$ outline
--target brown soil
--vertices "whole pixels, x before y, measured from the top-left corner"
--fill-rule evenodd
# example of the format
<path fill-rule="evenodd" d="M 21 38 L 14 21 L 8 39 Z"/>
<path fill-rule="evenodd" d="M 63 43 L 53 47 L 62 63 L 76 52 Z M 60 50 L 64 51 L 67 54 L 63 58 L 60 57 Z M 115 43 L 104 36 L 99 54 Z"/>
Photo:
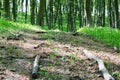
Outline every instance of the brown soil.
<path fill-rule="evenodd" d="M 59 73 L 61 77 L 65 77 L 68 76 L 67 78 L 53 79 L 56 80 L 103 80 L 101 73 L 98 73 L 98 69 L 97 64 L 93 61 L 95 60 L 90 60 L 84 55 L 83 55 L 81 50 L 85 48 L 89 49 L 89 51 L 103 59 L 105 62 L 107 67 L 111 74 L 114 72 L 119 72 L 120 75 L 120 68 L 119 70 L 120 64 L 120 54 L 115 52 L 113 49 L 108 47 L 101 43 L 96 42 L 89 38 L 83 35 L 75 36 L 74 37 L 74 38 L 79 40 L 82 42 L 79 44 L 72 44 L 72 40 L 71 43 L 67 43 L 66 38 L 66 37 L 67 36 L 61 37 L 65 39 L 59 39 L 62 41 L 56 40 L 56 37 L 51 39 L 41 39 L 41 35 L 42 36 L 47 33 L 23 32 L 22 31 L 23 37 L 23 38 L 18 40 L 14 40 L 14 38 L 13 38 L 9 40 L 5 39 L 1 39 L 0 42 L 0 44 L 3 46 L 0 46 L 0 53 L 4 53 L 0 56 L 7 56 L 11 58 L 0 59 L 1 64 L 0 67 L 0 80 L 29 80 L 33 79 L 31 77 L 32 65 L 35 55 L 41 55 L 42 57 L 40 61 L 44 63 L 39 64 L 46 70 L 53 74 L 56 73 L 58 74 Z M 70 58 L 71 61 L 68 61 L 68 65 L 65 61 L 61 62 L 62 66 L 61 65 L 59 66 L 54 65 L 54 69 L 47 65 L 51 65 L 50 62 L 55 63 L 58 59 L 58 62 L 64 57 L 69 60 L 68 56 L 72 56 L 78 60 L 72 59 Z M 49 79 L 44 77 L 46 76 L 39 76 L 40 80 L 47 80 Z M 16 50 L 15 52 L 9 51 L 11 50 L 11 44 L 13 47 L 14 45 Z M 51 52 L 52 53 L 58 54 L 55 56 L 51 56 Z M 73 69 L 73 71 L 68 70 L 68 68 Z M 5 52 L 9 49 L 8 53 Z M 71 36 L 73 36 L 69 34 L 66 34 Z M 14 54 L 14 53 L 18 53 L 19 54 Z M 88 71 L 87 69 L 89 69 L 89 73 Z M 117 79 L 119 80 L 117 75 Z M 66 35 L 65 34 L 61 34 L 64 35 Z M 70 62 L 73 61 L 73 63 Z M 40 73 L 41 75 L 43 74 L 41 73 Z"/>

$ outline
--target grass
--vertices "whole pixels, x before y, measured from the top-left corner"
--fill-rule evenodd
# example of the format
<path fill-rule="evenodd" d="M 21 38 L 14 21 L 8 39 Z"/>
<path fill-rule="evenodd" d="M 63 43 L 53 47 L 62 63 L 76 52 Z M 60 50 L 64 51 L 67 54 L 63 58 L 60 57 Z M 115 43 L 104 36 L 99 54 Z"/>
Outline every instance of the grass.
<path fill-rule="evenodd" d="M 42 29 L 38 26 L 34 26 L 29 24 L 19 23 L 15 22 L 17 23 L 11 21 L 1 20 L 0 21 L 0 31 L 1 35 L 5 34 L 9 34 L 11 32 L 24 31 L 29 31 L 27 30 L 31 31 L 35 31 L 40 30 Z"/>
<path fill-rule="evenodd" d="M 103 42 L 108 45 L 111 46 L 117 46 L 115 47 L 120 48 L 120 30 L 107 27 L 93 27 L 87 28 L 89 27 L 82 27 L 84 28 L 80 28 L 78 31 L 83 33 L 84 34 L 85 34 L 92 37 L 93 39 L 98 41 Z"/>

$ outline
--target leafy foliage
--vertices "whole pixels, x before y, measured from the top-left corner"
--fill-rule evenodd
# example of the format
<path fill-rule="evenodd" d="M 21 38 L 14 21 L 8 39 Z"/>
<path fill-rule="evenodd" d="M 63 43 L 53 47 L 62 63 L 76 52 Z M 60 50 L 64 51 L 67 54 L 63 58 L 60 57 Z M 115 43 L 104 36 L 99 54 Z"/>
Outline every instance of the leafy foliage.
<path fill-rule="evenodd" d="M 78 31 L 90 36 L 95 40 L 106 43 L 107 45 L 112 46 L 120 47 L 120 30 L 107 27 L 92 27 L 90 28 L 86 27 L 82 27 L 84 28 L 80 28 Z"/>

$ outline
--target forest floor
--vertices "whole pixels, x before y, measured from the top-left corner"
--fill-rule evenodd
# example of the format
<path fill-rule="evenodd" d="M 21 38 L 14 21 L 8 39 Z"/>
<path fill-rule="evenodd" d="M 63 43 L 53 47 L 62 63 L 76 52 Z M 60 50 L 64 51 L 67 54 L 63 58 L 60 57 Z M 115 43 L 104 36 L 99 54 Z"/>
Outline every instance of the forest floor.
<path fill-rule="evenodd" d="M 93 40 L 89 37 L 85 35 L 81 34 L 77 35 L 73 35 L 69 33 L 61 32 L 45 32 L 40 31 L 38 32 L 30 31 L 22 32 L 23 31 L 7 36 L 3 35 L 0 39 L 0 80 L 35 80 L 31 78 L 32 67 L 34 59 L 37 54 L 41 55 L 40 60 L 40 62 L 38 74 L 39 75 L 37 80 L 103 80 L 103 76 L 102 76 L 101 72 L 99 72 L 97 63 L 93 60 L 88 59 L 82 52 L 83 49 L 87 49 L 91 52 L 99 57 L 104 61 L 107 68 L 110 73 L 116 80 L 120 80 L 120 53 L 116 53 L 113 48 L 106 46 L 102 43 Z"/>

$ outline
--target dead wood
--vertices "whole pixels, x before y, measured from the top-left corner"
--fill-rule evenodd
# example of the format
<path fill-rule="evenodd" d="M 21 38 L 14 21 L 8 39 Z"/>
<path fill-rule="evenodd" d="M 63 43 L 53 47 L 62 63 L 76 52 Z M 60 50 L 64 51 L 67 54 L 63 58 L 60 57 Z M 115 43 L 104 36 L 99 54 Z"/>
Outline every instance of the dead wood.
<path fill-rule="evenodd" d="M 74 36 L 78 36 L 81 35 L 77 32 L 70 33 Z"/>
<path fill-rule="evenodd" d="M 7 40 L 24 40 L 23 36 L 24 35 L 19 32 L 15 33 L 10 32 L 11 36 L 10 34 L 7 38 Z"/>
<path fill-rule="evenodd" d="M 50 45 L 46 43 L 40 43 L 42 44 L 39 44 L 33 48 L 36 49 L 40 47 L 48 47 Z"/>
<path fill-rule="evenodd" d="M 36 33 L 46 33 L 46 31 L 36 31 Z"/>
<path fill-rule="evenodd" d="M 84 49 L 83 51 L 86 56 L 91 59 L 93 59 L 97 61 L 99 67 L 99 71 L 101 71 L 105 80 L 115 80 L 109 73 L 105 66 L 103 61 L 97 56 L 89 52 L 88 50 Z"/>
<path fill-rule="evenodd" d="M 36 79 L 38 77 L 37 72 L 38 72 L 39 62 L 40 56 L 38 54 L 35 58 L 33 65 L 32 78 Z"/>

